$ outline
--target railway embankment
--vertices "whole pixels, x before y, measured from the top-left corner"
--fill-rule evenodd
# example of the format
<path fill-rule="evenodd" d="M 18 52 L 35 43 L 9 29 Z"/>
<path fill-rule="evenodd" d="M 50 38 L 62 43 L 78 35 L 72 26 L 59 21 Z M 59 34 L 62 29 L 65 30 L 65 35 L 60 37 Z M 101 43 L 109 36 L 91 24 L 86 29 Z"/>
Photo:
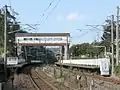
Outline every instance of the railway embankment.
<path fill-rule="evenodd" d="M 95 89 L 93 90 L 120 90 L 120 80 L 113 77 L 105 77 L 100 75 L 96 75 L 96 73 L 86 72 L 79 70 L 81 69 L 77 69 L 73 68 L 75 69 L 69 68 L 59 67 L 52 65 L 54 66 L 47 66 L 42 68 L 43 72 L 47 73 L 46 74 L 46 75 L 51 76 L 51 77 L 56 79 L 59 82 L 63 84 L 67 87 L 72 90 L 80 89 L 84 89 L 84 90 L 86 89 L 91 90 Z"/>

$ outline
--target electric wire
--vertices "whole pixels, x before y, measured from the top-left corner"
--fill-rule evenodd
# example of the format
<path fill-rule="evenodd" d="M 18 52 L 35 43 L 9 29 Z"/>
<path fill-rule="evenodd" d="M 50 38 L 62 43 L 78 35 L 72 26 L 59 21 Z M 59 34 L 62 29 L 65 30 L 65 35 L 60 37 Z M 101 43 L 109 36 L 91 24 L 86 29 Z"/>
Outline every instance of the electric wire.
<path fill-rule="evenodd" d="M 41 19 L 43 19 L 43 17 L 44 17 L 46 12 L 47 12 L 54 2 L 54 0 L 52 0 L 48 6 L 43 12 L 41 16 Z"/>
<path fill-rule="evenodd" d="M 78 37 L 82 38 L 83 37 L 91 31 L 93 31 L 93 29 L 87 29 L 88 31 L 83 33 L 83 34 Z M 82 31 L 80 28 L 80 33 Z M 86 29 L 85 28 L 85 30 L 86 30 Z"/>
<path fill-rule="evenodd" d="M 60 0 L 58 0 L 58 1 L 51 11 L 50 11 L 45 19 L 46 21 L 50 15 L 58 5 L 60 2 Z"/>
<path fill-rule="evenodd" d="M 58 0 L 58 2 L 56 4 L 48 14 L 45 18 L 46 19 L 43 19 L 39 25 L 40 25 L 46 21 L 50 15 L 58 5 L 60 1 L 61 0 Z M 54 2 L 54 0 L 52 0 L 46 9 L 44 10 L 41 18 L 43 18 L 44 17 L 46 12 L 47 12 Z M 12 9 L 11 4 L 11 0 L 9 0 L 10 8 L 10 9 L 12 12 L 13 16 L 18 15 L 20 15 L 18 13 L 13 10 L 15 9 Z M 26 25 L 35 30 L 38 29 L 28 24 L 26 24 Z"/>
<path fill-rule="evenodd" d="M 48 6 L 44 11 L 45 12 L 49 9 L 54 2 L 54 0 L 52 0 Z"/>
<path fill-rule="evenodd" d="M 52 9 L 48 14 L 43 21 L 41 21 L 40 25 L 42 25 L 48 18 L 55 9 L 59 4 L 61 0 L 58 0 L 58 1 Z"/>

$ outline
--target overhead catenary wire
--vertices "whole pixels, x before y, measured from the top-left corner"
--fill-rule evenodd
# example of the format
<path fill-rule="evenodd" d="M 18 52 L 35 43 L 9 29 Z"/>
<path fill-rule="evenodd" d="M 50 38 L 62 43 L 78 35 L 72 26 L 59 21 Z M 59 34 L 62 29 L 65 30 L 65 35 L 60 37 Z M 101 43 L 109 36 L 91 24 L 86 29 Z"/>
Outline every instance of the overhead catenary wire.
<path fill-rule="evenodd" d="M 44 11 L 44 13 L 49 9 L 54 2 L 54 0 L 52 0 L 48 6 Z"/>
<path fill-rule="evenodd" d="M 81 32 L 83 30 L 88 30 L 81 35 L 79 35 L 80 38 L 84 37 L 86 35 L 91 31 L 95 31 L 92 29 L 76 29 L 79 30 Z"/>
<path fill-rule="evenodd" d="M 42 20 L 40 24 L 40 26 L 45 22 L 55 9 L 59 4 L 61 0 L 58 0 L 58 1 L 52 9 L 47 15 L 45 18 L 45 19 Z M 44 16 L 45 16 L 45 15 L 44 14 Z"/>
<path fill-rule="evenodd" d="M 41 23 L 43 23 L 47 20 L 50 15 L 58 5 L 60 1 L 61 0 L 58 0 L 58 1 L 52 9 L 47 15 L 47 16 L 45 14 L 50 8 L 53 4 L 55 0 L 52 0 L 46 9 L 44 10 L 41 18 L 42 18 L 44 19 L 40 22 L 39 26 L 43 24 Z M 18 13 L 13 10 L 15 9 L 12 9 L 11 2 L 11 0 L 9 0 L 10 8 L 10 9 L 12 12 L 13 16 L 18 15 L 20 15 Z M 26 24 L 26 25 L 35 30 L 40 29 L 36 27 L 35 28 L 36 24 L 35 26 L 28 24 Z M 43 18 L 44 16 L 45 18 L 45 19 Z M 46 17 L 45 17 L 45 16 L 46 16 Z"/>
<path fill-rule="evenodd" d="M 86 31 L 88 32 L 83 33 L 80 37 L 83 37 L 91 31 Z"/>
<path fill-rule="evenodd" d="M 46 21 L 50 15 L 58 5 L 60 1 L 61 0 L 58 0 L 58 1 L 51 11 L 50 11 L 45 19 Z"/>
<path fill-rule="evenodd" d="M 54 2 L 54 0 L 52 0 L 46 9 L 44 10 L 41 18 L 43 18 L 44 17 L 46 12 L 47 12 Z M 12 0 L 9 0 L 10 9 L 13 15 L 13 16 L 18 15 L 20 14 L 16 12 L 15 12 L 13 8 L 12 10 L 11 1 Z M 27 24 L 26 25 L 35 30 L 37 30 L 37 27 L 32 26 L 34 25 Z M 45 19 L 40 22 L 42 23 Z M 47 16 L 48 18 L 48 15 Z M 40 25 L 40 24 L 39 23 L 39 25 Z M 35 26 L 36 26 L 36 25 L 35 24 Z"/>
<path fill-rule="evenodd" d="M 37 29 L 35 28 L 31 25 L 30 24 L 26 24 L 26 25 L 35 30 Z"/>
<path fill-rule="evenodd" d="M 47 12 L 54 2 L 54 0 L 52 0 L 45 10 L 43 12 L 41 15 L 41 19 L 44 17 L 46 12 Z"/>
<path fill-rule="evenodd" d="M 11 11 L 13 16 L 18 15 L 20 14 L 18 12 L 14 12 L 16 11 L 12 8 L 12 0 L 9 0 L 9 7 Z"/>
<path fill-rule="evenodd" d="M 106 21 L 104 22 L 100 25 L 87 25 L 85 26 L 89 26 L 99 31 L 95 32 L 97 33 L 97 39 L 95 36 L 96 40 L 97 41 L 102 40 L 98 38 L 100 38 L 100 33 L 102 33 L 104 32 L 103 26 L 104 28 Z M 98 29 L 98 27 L 99 27 L 99 28 Z M 100 27 L 101 27 L 101 28 L 100 29 Z M 103 32 L 101 32 L 101 31 L 102 31 Z"/>

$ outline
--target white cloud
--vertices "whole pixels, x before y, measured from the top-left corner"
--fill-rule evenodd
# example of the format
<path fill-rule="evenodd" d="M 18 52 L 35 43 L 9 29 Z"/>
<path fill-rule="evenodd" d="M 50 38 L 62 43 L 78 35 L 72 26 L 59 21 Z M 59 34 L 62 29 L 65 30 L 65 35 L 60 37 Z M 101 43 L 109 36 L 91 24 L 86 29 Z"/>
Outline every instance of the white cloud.
<path fill-rule="evenodd" d="M 82 14 L 76 13 L 70 13 L 69 15 L 68 13 L 67 20 L 71 21 L 80 20 L 84 20 L 85 18 L 86 17 Z"/>

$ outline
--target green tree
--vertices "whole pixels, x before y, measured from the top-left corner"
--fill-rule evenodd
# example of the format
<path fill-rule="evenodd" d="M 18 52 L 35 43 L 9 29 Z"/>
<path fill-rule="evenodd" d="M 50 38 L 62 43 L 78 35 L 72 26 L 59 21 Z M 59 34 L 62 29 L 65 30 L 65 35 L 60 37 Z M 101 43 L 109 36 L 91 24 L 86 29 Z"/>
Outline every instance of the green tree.
<path fill-rule="evenodd" d="M 93 44 L 94 43 L 94 45 L 98 45 L 99 43 L 100 42 L 95 42 L 97 43 L 93 42 L 92 44 L 86 43 L 79 44 L 71 46 L 70 50 L 72 54 L 72 57 L 81 57 L 81 55 L 85 55 L 87 59 L 89 57 L 90 58 L 94 58 L 99 56 L 100 54 L 99 48 L 100 50 L 100 48 L 93 47 Z"/>
<path fill-rule="evenodd" d="M 15 43 L 14 40 L 15 42 L 15 36 L 13 32 L 13 34 L 9 34 L 8 32 L 14 31 L 19 29 L 20 27 L 19 26 L 15 21 L 15 17 L 12 16 L 8 10 L 7 9 L 7 52 L 8 50 L 10 54 L 8 55 L 13 55 L 13 52 L 15 51 L 13 51 Z M 0 50 L 1 48 L 0 53 L 3 53 L 4 43 L 4 15 L 1 11 L 0 13 L 0 31 L 1 29 L 0 36 Z M 15 24 L 12 23 L 15 22 Z"/>
<path fill-rule="evenodd" d="M 102 40 L 100 45 L 106 46 L 108 52 L 111 52 L 111 23 L 107 23 L 107 24 L 103 26 L 103 30 L 104 30 L 103 34 L 101 38 Z M 115 42 L 116 36 L 116 24 L 115 26 L 116 22 L 115 21 L 113 25 L 114 27 L 113 32 L 114 36 L 113 34 L 114 38 L 113 36 Z M 114 47 L 116 47 L 115 44 Z M 119 32 L 120 34 L 120 31 Z M 115 50 L 114 49 L 114 51 L 115 51 Z"/>

